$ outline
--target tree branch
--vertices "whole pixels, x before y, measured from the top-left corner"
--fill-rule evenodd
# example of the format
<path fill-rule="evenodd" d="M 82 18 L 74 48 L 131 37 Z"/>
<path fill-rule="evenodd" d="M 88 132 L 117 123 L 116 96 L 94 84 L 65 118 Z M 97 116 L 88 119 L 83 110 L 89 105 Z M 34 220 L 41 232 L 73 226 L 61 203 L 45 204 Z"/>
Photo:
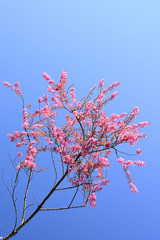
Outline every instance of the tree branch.
<path fill-rule="evenodd" d="M 21 224 L 19 225 L 22 225 L 24 221 L 25 218 L 26 204 L 28 192 L 29 187 L 31 179 L 32 173 L 32 169 L 30 169 L 30 172 L 27 185 L 24 198 L 23 211 Z"/>
<path fill-rule="evenodd" d="M 14 187 L 12 194 L 9 188 L 5 182 L 3 177 L 4 173 L 4 169 L 2 175 L 2 180 L 11 197 L 12 199 L 13 204 L 15 213 L 15 224 L 13 230 L 14 231 L 17 225 L 17 209 L 14 197 L 15 188 Z M 17 174 L 16 177 L 15 181 L 16 183 L 18 176 L 17 178 Z"/>
<path fill-rule="evenodd" d="M 48 211 L 61 210 L 71 209 L 76 208 L 87 207 L 85 205 L 81 205 L 79 206 L 69 206 L 71 207 L 67 206 L 69 207 L 59 208 L 43 208 L 39 210 L 41 211 Z"/>
<path fill-rule="evenodd" d="M 79 187 L 77 187 L 76 191 L 68 207 L 69 208 L 72 204 L 77 194 L 78 190 Z"/>

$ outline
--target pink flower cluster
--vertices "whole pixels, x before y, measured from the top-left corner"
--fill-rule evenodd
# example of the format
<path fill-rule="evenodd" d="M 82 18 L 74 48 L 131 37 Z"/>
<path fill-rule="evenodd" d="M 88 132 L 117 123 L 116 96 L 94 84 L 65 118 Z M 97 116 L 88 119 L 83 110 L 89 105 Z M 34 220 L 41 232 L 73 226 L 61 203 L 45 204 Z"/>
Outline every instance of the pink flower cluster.
<path fill-rule="evenodd" d="M 115 82 L 108 87 L 108 90 L 112 90 L 113 89 L 119 85 L 120 87 L 120 83 L 121 82 L 117 81 Z"/>
<path fill-rule="evenodd" d="M 72 185 L 81 187 L 84 194 L 92 207 L 96 207 L 96 192 L 102 191 L 103 186 L 108 184 L 109 180 L 105 178 L 105 172 L 111 165 L 108 159 L 110 154 L 116 150 L 116 146 L 126 143 L 133 145 L 140 139 L 145 137 L 145 134 L 140 132 L 141 128 L 149 126 L 149 122 L 143 122 L 136 124 L 131 123 L 136 117 L 139 112 L 139 107 L 135 107 L 129 114 L 124 113 L 118 114 L 113 113 L 111 116 L 107 116 L 103 108 L 108 102 L 113 100 L 118 94 L 118 92 L 109 93 L 121 83 L 115 82 L 107 88 L 103 88 L 104 83 L 103 79 L 99 81 L 98 92 L 94 97 L 95 86 L 90 89 L 87 96 L 80 101 L 76 102 L 75 88 L 71 88 L 70 93 L 66 87 L 67 77 L 67 73 L 62 71 L 59 82 L 55 83 L 48 74 L 44 73 L 42 75 L 48 84 L 48 91 L 51 96 L 51 102 L 47 94 L 39 98 L 39 107 L 36 111 L 27 113 L 27 108 L 23 108 L 23 123 L 21 132 L 17 130 L 12 134 L 7 134 L 12 142 L 15 142 L 17 147 L 26 147 L 26 154 L 23 160 L 19 162 L 17 169 L 19 170 L 27 168 L 35 170 L 36 166 L 37 157 L 39 153 L 49 151 L 59 157 L 59 161 L 62 163 L 63 169 L 67 169 L 68 173 L 68 180 Z M 135 161 L 130 160 L 126 161 L 122 158 L 118 158 L 118 162 L 122 164 L 123 169 L 125 172 L 132 191 L 136 194 L 137 190 L 133 183 L 128 167 L 136 165 L 141 166 L 145 166 L 144 162 L 139 160 Z M 60 109 L 67 111 L 64 125 L 59 128 L 55 119 Z M 19 83 L 16 82 L 14 88 L 8 83 L 4 81 L 4 85 L 15 91 L 19 88 Z M 17 160 L 22 156 L 22 152 L 17 152 Z M 136 153 L 141 155 L 141 150 L 137 149 Z"/>
<path fill-rule="evenodd" d="M 75 93 L 75 89 L 73 88 L 72 87 L 70 91 L 71 93 L 71 99 L 73 103 L 77 103 L 76 102 L 75 95 L 76 97 Z"/>
<path fill-rule="evenodd" d="M 21 126 L 25 129 L 28 129 L 29 127 L 29 125 L 27 117 L 27 110 L 25 107 L 23 110 L 23 117 L 24 121 L 23 119 L 23 125 Z"/>
<path fill-rule="evenodd" d="M 88 198 L 89 201 L 89 205 L 90 203 L 91 207 L 96 207 L 96 194 L 94 193 L 92 193 L 90 197 L 89 195 L 89 200 Z"/>
<path fill-rule="evenodd" d="M 35 169 L 36 169 L 36 164 L 34 162 L 37 153 L 37 149 L 32 145 L 35 145 L 36 143 L 35 141 L 31 141 L 29 142 L 31 143 L 26 146 L 28 147 L 27 154 L 24 161 L 21 161 L 17 167 L 17 170 L 19 170 L 24 167 L 26 168 Z"/>
<path fill-rule="evenodd" d="M 146 165 L 145 162 L 139 160 L 137 161 L 128 160 L 126 161 L 122 158 L 118 158 L 118 162 L 122 164 L 124 165 L 122 165 L 125 170 L 126 168 L 126 167 L 130 165 L 135 166 L 135 164 L 139 166 L 145 166 Z"/>
<path fill-rule="evenodd" d="M 137 149 L 136 152 L 137 154 L 141 154 L 142 150 L 141 152 L 141 149 Z"/>
<path fill-rule="evenodd" d="M 49 75 L 48 74 L 44 72 L 42 75 L 47 81 L 51 79 Z"/>
<path fill-rule="evenodd" d="M 104 83 L 104 79 L 103 79 L 99 81 L 99 87 L 103 87 Z"/>
<path fill-rule="evenodd" d="M 47 94 L 45 95 L 44 96 L 39 98 L 39 103 L 44 102 L 48 105 L 49 105 L 48 99 L 48 95 Z"/>
<path fill-rule="evenodd" d="M 111 99 L 113 99 L 118 95 L 118 91 L 114 92 L 113 92 L 111 96 Z"/>
<path fill-rule="evenodd" d="M 14 86 L 13 86 L 9 83 L 6 81 L 5 82 L 4 80 L 3 85 L 6 86 L 11 90 L 15 92 L 16 92 L 17 95 L 21 97 L 21 91 L 19 86 L 19 82 L 15 82 Z"/>
<path fill-rule="evenodd" d="M 131 182 L 129 184 L 131 188 L 131 191 L 136 194 L 137 192 L 138 194 L 138 191 L 135 185 Z"/>
<path fill-rule="evenodd" d="M 128 167 L 129 165 L 133 166 L 137 165 L 140 166 L 144 166 L 146 165 L 145 162 L 139 160 L 137 161 L 128 160 L 126 161 L 122 158 L 118 158 L 118 162 L 121 163 L 124 170 L 126 174 L 127 178 L 129 182 L 130 188 L 131 186 L 131 190 L 133 193 L 137 193 L 138 191 L 136 187 L 133 182 L 132 178 L 130 174 L 130 170 L 129 172 Z"/>

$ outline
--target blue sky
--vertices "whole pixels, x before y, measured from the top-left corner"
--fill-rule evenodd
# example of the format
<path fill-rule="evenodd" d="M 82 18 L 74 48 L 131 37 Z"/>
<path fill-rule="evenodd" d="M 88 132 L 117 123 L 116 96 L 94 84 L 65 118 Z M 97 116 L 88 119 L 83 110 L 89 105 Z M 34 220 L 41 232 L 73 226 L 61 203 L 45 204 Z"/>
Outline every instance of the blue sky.
<path fill-rule="evenodd" d="M 103 238 L 111 240 L 141 240 L 160 239 L 160 233 L 159 229 L 160 221 L 159 217 L 160 211 L 160 178 L 159 139 L 160 129 L 159 125 L 160 113 L 159 109 L 160 96 L 159 92 L 160 86 L 160 73 L 159 69 L 160 63 L 160 2 L 155 0 L 149 1 L 106 0 L 58 1 L 40 0 L 16 1 L 0 1 L 0 24 L 1 32 L 0 45 L 1 49 L 0 60 L 1 65 L 0 74 L 1 82 L 7 81 L 12 83 L 19 80 L 26 104 L 31 103 L 36 109 L 37 99 L 46 93 L 47 87 L 46 83 L 42 76 L 42 72 L 47 72 L 53 79 L 58 81 L 62 70 L 68 71 L 68 85 L 74 84 L 79 98 L 87 94 L 88 90 L 101 79 L 105 78 L 105 87 L 115 81 L 121 81 L 119 89 L 120 95 L 104 108 L 108 114 L 115 113 L 128 112 L 135 106 L 140 106 L 140 113 L 135 121 L 151 121 L 151 126 L 145 130 L 147 138 L 137 144 L 134 148 L 126 146 L 123 150 L 131 153 L 138 148 L 142 148 L 142 154 L 139 160 L 146 161 L 146 168 L 136 167 L 130 168 L 135 183 L 139 191 L 138 195 L 132 195 L 123 172 L 114 155 L 110 157 L 112 166 L 107 173 L 111 183 L 97 196 L 97 208 L 93 209 L 89 206 L 83 209 L 39 213 L 14 239 L 66 239 L 93 239 Z M 17 96 L 0 84 L 1 102 L 0 108 L 1 114 L 0 125 L 1 155 L 0 176 L 5 167 L 5 179 L 9 183 L 12 176 L 12 169 L 8 156 L 8 152 L 13 158 L 17 150 L 15 145 L 9 141 L 5 134 L 11 133 L 22 125 L 21 120 L 15 112 L 21 112 L 21 103 Z M 0 236 L 4 236 L 13 228 L 13 208 L 8 193 L 0 181 Z M 49 188 L 50 174 L 49 172 L 39 180 L 36 176 L 32 188 L 41 197 Z M 49 202 L 64 205 L 69 194 L 58 196 Z M 23 192 L 23 184 L 20 184 L 18 193 Z"/>

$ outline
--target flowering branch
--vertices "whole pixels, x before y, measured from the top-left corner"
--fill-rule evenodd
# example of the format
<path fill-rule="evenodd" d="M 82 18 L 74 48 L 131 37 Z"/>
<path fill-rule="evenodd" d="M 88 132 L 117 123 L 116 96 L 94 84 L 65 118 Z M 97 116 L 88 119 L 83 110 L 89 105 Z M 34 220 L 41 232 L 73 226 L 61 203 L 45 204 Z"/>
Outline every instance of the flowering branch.
<path fill-rule="evenodd" d="M 42 74 L 48 85 L 48 90 L 51 98 L 46 94 L 38 99 L 39 107 L 35 112 L 31 110 L 32 106 L 29 104 L 26 108 L 18 81 L 13 86 L 7 82 L 2 83 L 16 93 L 22 100 L 22 116 L 23 118 L 22 131 L 17 130 L 13 133 L 8 135 L 10 141 L 16 143 L 17 148 L 25 147 L 27 152 L 19 151 L 16 157 L 17 164 L 16 169 L 16 175 L 12 195 L 7 185 L 13 202 L 16 216 L 13 231 L 2 239 L 6 240 L 17 234 L 19 230 L 23 227 L 40 211 L 62 210 L 85 207 L 88 201 L 92 207 L 96 207 L 96 195 L 104 186 L 109 184 L 109 179 L 105 176 L 107 169 L 111 166 L 109 159 L 113 149 L 116 154 L 118 163 L 121 164 L 129 183 L 132 192 L 137 194 L 138 190 L 134 184 L 129 170 L 129 166 L 145 166 L 145 162 L 138 160 L 135 161 L 122 159 L 118 154 L 137 155 L 141 154 L 141 150 L 137 149 L 135 154 L 124 153 L 116 148 L 126 142 L 132 146 L 147 135 L 140 133 L 140 129 L 151 125 L 147 122 L 141 122 L 137 124 L 131 124 L 139 112 L 139 107 L 134 107 L 130 113 L 113 114 L 109 117 L 103 109 L 105 105 L 117 97 L 118 92 L 113 90 L 121 84 L 116 81 L 107 88 L 103 87 L 104 83 L 103 79 L 99 81 L 98 87 L 94 86 L 89 91 L 87 96 L 78 101 L 76 99 L 75 89 L 71 86 L 66 91 L 67 73 L 63 70 L 60 79 L 57 84 L 45 73 Z M 43 168 L 37 169 L 37 165 L 39 153 L 47 151 L 51 152 L 51 160 L 53 167 L 53 175 L 54 179 L 51 189 L 40 203 L 33 197 L 38 205 L 33 211 L 30 216 L 26 218 L 26 209 L 34 204 L 27 204 L 27 198 L 33 174 L 39 173 L 44 170 Z M 50 208 L 44 208 L 43 206 L 55 191 L 67 190 L 77 188 L 71 199 L 68 207 Z M 22 218 L 19 224 L 15 199 L 15 191 L 19 177 L 20 171 L 25 171 L 28 177 L 24 197 L 23 208 L 17 210 L 22 211 Z M 65 116 L 66 123 L 62 126 L 58 128 L 56 119 L 60 110 L 67 113 Z M 72 206 L 78 192 L 82 193 L 84 199 L 82 205 Z M 66 183 L 67 180 L 72 186 L 59 188 L 61 183 Z M 59 172 L 58 160 L 61 162 L 61 171 Z"/>

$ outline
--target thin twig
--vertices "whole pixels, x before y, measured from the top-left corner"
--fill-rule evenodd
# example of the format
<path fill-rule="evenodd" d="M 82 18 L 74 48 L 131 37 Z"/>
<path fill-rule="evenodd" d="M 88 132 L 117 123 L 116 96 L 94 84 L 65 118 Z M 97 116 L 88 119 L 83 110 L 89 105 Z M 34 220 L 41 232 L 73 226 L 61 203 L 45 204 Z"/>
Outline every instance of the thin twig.
<path fill-rule="evenodd" d="M 34 203 L 32 204 L 28 204 L 30 205 L 26 206 L 26 209 L 29 208 L 29 207 L 34 205 Z"/>
<path fill-rule="evenodd" d="M 76 208 L 87 207 L 85 205 L 82 205 L 78 206 L 67 207 L 61 208 L 43 208 L 39 210 L 41 211 L 48 211 L 61 210 L 71 209 Z"/>
<path fill-rule="evenodd" d="M 16 171 L 16 168 L 11 158 L 9 152 L 8 154 L 9 158 L 12 165 L 15 171 Z"/>
<path fill-rule="evenodd" d="M 16 176 L 13 189 L 12 194 L 13 198 L 14 197 L 15 189 L 18 183 L 18 178 L 20 171 L 18 171 L 16 175 Z"/>
<path fill-rule="evenodd" d="M 16 200 L 14 198 L 14 194 L 15 188 L 14 190 L 11 194 L 11 192 L 8 186 L 5 182 L 3 177 L 4 173 L 4 169 L 3 168 L 2 176 L 2 180 L 11 197 L 12 199 L 13 204 L 15 212 L 15 222 L 14 227 L 12 231 L 12 233 L 15 229 L 17 225 L 17 211 L 16 202 L 15 204 Z M 17 179 L 17 174 L 16 177 Z"/>
<path fill-rule="evenodd" d="M 81 186 L 79 185 L 84 185 L 82 184 L 74 186 L 71 187 L 61 188 L 55 190 L 55 191 L 66 190 L 75 188 Z"/>
<path fill-rule="evenodd" d="M 53 157 L 53 152 L 51 148 L 51 154 L 52 162 L 54 167 L 55 173 L 56 177 L 55 175 L 55 179 L 54 186 L 56 184 L 57 180 L 57 171 L 55 163 Z"/>
<path fill-rule="evenodd" d="M 77 187 L 76 191 L 68 207 L 69 208 L 72 204 L 78 192 L 78 188 L 80 187 Z"/>
<path fill-rule="evenodd" d="M 131 154 L 123 152 L 118 150 L 113 147 L 112 146 L 113 149 L 120 153 L 131 156 L 137 156 L 137 154 Z"/>
<path fill-rule="evenodd" d="M 39 204 L 34 195 L 32 191 L 32 195 L 37 204 L 38 206 Z"/>

